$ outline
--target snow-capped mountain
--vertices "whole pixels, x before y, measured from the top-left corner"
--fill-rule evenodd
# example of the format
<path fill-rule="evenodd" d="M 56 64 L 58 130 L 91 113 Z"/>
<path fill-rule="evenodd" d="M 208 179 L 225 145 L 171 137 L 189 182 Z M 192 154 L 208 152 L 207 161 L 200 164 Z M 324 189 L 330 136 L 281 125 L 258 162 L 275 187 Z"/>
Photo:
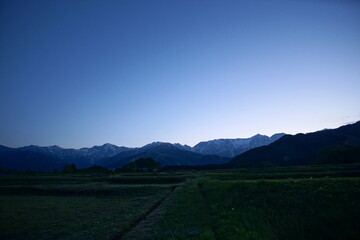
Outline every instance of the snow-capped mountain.
<path fill-rule="evenodd" d="M 192 151 L 192 147 L 189 146 L 185 144 L 186 145 L 182 145 L 178 143 L 174 143 L 174 144 L 166 142 L 161 142 L 157 141 L 159 142 L 154 142 L 146 145 L 141 148 L 142 149 L 155 148 L 153 147 L 161 146 L 165 144 L 166 145 L 172 145 L 172 146 L 177 148 L 181 150 Z"/>
<path fill-rule="evenodd" d="M 229 161 L 230 159 L 225 157 L 221 157 L 216 155 L 208 155 L 196 153 L 192 151 L 186 150 L 186 148 L 190 148 L 189 146 L 185 146 L 178 144 L 174 144 L 163 142 L 154 142 L 144 146 L 140 148 L 134 148 L 127 151 L 122 152 L 112 157 L 106 158 L 100 161 L 98 165 L 104 166 L 110 168 L 118 168 L 130 162 L 140 158 L 152 158 L 159 162 L 161 166 L 178 165 L 193 165 L 216 164 L 221 164 Z"/>
<path fill-rule="evenodd" d="M 250 138 L 226 139 L 213 140 L 199 143 L 193 147 L 177 143 L 155 142 L 148 144 L 140 148 L 134 148 L 120 147 L 108 143 L 101 146 L 94 146 L 90 148 L 70 149 L 62 148 L 56 145 L 52 146 L 44 147 L 33 145 L 17 148 L 10 148 L 0 145 L 0 168 L 6 169 L 12 166 L 14 170 L 26 170 L 26 169 L 47 171 L 56 168 L 61 169 L 65 164 L 74 163 L 79 168 L 85 168 L 94 165 L 99 165 L 114 168 L 119 167 L 131 161 L 141 157 L 151 157 L 160 162 L 163 166 L 168 165 L 186 165 L 217 164 L 226 162 L 231 158 L 251 149 L 261 146 L 267 145 L 275 141 L 285 134 L 281 133 L 269 137 L 262 135 L 256 135 Z"/>
<path fill-rule="evenodd" d="M 125 147 L 121 147 L 111 144 L 107 143 L 100 146 L 94 146 L 91 148 L 83 148 L 79 149 L 79 152 L 84 156 L 89 159 L 92 163 L 93 165 L 97 160 L 113 156 L 121 152 L 123 152 L 129 150 L 130 148 Z"/>
<path fill-rule="evenodd" d="M 244 152 L 254 148 L 267 145 L 277 140 L 286 134 L 282 133 L 278 133 L 270 137 L 263 135 L 258 134 L 250 138 L 225 139 L 219 139 L 202 142 L 199 143 L 192 148 L 192 151 L 203 154 L 208 154 L 217 155 L 225 157 L 234 157 Z"/>
<path fill-rule="evenodd" d="M 18 150 L 25 151 L 30 151 L 44 154 L 61 160 L 65 163 L 74 163 L 80 167 L 88 167 L 95 164 L 99 160 L 104 158 L 111 157 L 119 153 L 130 149 L 125 147 L 120 147 L 108 143 L 101 146 L 94 146 L 90 148 L 70 149 L 62 148 L 56 145 L 52 146 L 44 147 L 33 145 L 22 147 Z"/>

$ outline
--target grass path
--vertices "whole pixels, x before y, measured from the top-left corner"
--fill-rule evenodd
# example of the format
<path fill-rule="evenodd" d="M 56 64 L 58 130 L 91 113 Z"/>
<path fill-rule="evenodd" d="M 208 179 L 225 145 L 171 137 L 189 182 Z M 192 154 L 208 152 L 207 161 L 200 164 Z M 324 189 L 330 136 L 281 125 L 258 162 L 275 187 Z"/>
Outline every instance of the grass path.
<path fill-rule="evenodd" d="M 193 240 L 197 239 L 208 240 L 216 240 L 211 224 L 213 221 L 210 210 L 210 205 L 207 205 L 201 193 L 198 181 L 190 181 L 180 186 L 154 211 L 143 221 L 124 236 L 123 240 L 130 240 L 134 239 L 141 240 L 171 240 L 180 239 Z"/>
<path fill-rule="evenodd" d="M 176 186 L 174 186 L 170 189 L 172 190 L 164 197 L 158 201 L 145 212 L 140 216 L 132 222 L 126 226 L 121 229 L 113 238 L 111 238 L 109 239 L 115 240 L 119 240 L 123 239 L 125 235 L 134 229 L 139 228 L 139 226 L 141 226 L 148 216 L 155 212 L 161 205 L 170 195 L 176 188 Z"/>
<path fill-rule="evenodd" d="M 318 239 L 359 239 L 360 233 L 359 210 L 360 184 L 359 179 L 327 179 L 249 180 L 222 181 L 203 178 L 187 182 L 179 187 L 170 195 L 150 214 L 144 220 L 125 235 L 121 240 L 236 240 L 240 239 L 249 240 L 272 240 L 277 239 L 281 240 Z"/>

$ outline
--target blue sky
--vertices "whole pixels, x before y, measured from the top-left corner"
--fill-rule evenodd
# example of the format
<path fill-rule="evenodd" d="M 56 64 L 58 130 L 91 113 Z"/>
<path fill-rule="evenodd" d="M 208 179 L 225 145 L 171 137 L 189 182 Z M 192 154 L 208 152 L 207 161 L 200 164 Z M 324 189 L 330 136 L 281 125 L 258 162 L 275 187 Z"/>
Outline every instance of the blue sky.
<path fill-rule="evenodd" d="M 249 137 L 258 133 L 269 135 L 279 132 L 284 132 L 292 134 L 336 127 L 360 119 L 360 3 L 356 1 L 317 0 L 235 1 L 166 0 L 74 1 L 38 1 L 0 0 L 0 144 L 14 147 L 32 144 L 43 145 L 57 145 L 76 148 L 110 143 L 134 147 L 155 141 L 177 142 L 190 145 L 209 139 Z"/>

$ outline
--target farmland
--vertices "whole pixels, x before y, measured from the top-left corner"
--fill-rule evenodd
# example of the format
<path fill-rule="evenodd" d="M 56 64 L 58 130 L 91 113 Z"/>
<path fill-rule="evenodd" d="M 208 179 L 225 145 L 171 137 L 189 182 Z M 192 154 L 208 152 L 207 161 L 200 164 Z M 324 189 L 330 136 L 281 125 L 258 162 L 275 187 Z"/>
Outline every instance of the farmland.
<path fill-rule="evenodd" d="M 226 170 L 221 171 L 143 174 L 116 174 L 99 176 L 83 175 L 62 175 L 8 176 L 0 178 L 0 239 L 360 239 L 360 165 L 334 165 L 276 168 Z"/>
<path fill-rule="evenodd" d="M 0 197 L 1 215 L 0 239 L 108 239 L 125 229 L 145 212 L 167 195 L 176 184 L 170 185 L 166 182 L 177 182 L 182 178 L 174 177 L 165 177 L 166 184 L 162 184 L 163 179 L 159 177 L 152 177 L 149 182 L 149 177 L 128 176 L 114 177 L 68 176 L 27 176 L 23 177 L 1 177 Z M 141 181 L 148 180 L 147 184 L 141 184 Z"/>

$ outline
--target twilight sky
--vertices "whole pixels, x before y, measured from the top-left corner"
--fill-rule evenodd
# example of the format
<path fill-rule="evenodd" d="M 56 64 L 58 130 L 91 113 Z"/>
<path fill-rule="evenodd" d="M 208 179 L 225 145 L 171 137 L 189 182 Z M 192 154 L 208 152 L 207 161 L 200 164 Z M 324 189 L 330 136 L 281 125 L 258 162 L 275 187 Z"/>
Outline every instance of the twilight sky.
<path fill-rule="evenodd" d="M 0 0 L 0 144 L 15 147 L 33 144 L 45 146 L 54 145 L 76 148 L 110 143 L 132 147 L 156 141 L 176 142 L 193 145 L 201 141 L 222 138 L 249 137 L 258 133 L 269 135 L 279 132 L 284 132 L 292 134 L 336 127 L 360 119 L 360 2 L 349 0 L 217 0 L 150 0 L 49 0 Z"/>

